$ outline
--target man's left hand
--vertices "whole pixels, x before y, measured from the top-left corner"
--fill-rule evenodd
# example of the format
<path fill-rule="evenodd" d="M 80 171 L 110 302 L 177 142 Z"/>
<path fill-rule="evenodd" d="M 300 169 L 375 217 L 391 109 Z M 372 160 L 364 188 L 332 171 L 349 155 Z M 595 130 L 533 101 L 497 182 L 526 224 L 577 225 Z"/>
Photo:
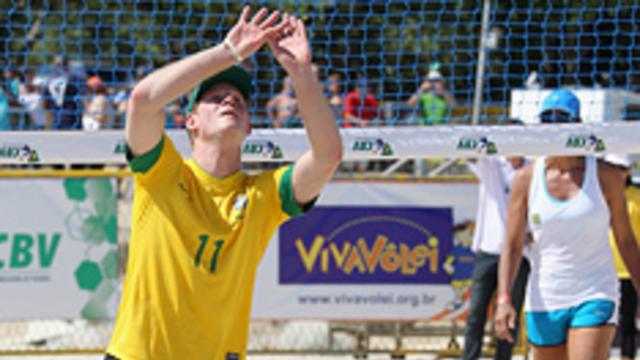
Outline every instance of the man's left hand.
<path fill-rule="evenodd" d="M 269 44 L 271 51 L 276 59 L 290 75 L 295 75 L 299 72 L 307 70 L 311 68 L 311 51 L 308 40 L 305 27 L 303 21 L 293 16 L 288 15 L 284 15 L 284 20 L 288 22 L 288 26 L 280 33 L 270 39 Z"/>

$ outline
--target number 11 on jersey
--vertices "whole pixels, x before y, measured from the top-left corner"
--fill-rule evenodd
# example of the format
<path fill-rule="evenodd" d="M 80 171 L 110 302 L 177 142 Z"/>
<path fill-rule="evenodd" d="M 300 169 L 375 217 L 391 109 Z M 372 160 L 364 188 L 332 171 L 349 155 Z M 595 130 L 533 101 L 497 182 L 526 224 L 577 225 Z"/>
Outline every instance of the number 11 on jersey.
<path fill-rule="evenodd" d="M 221 239 L 214 242 L 215 249 L 214 250 L 211 259 L 209 269 L 211 273 L 215 273 L 217 266 L 217 262 L 220 251 L 225 241 Z M 196 254 L 194 261 L 194 264 L 197 268 L 201 262 L 202 255 L 207 244 L 209 239 L 209 235 L 203 234 L 199 236 L 200 241 L 200 245 Z"/>

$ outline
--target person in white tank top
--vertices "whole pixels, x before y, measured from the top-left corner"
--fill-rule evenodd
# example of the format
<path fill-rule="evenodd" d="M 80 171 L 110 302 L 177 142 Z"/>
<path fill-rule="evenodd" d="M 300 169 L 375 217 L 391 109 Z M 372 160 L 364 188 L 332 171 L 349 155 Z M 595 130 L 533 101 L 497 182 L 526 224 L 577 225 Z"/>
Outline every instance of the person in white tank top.
<path fill-rule="evenodd" d="M 640 283 L 640 254 L 629 221 L 624 193 L 624 184 L 621 172 L 613 166 L 592 157 L 559 156 L 541 158 L 517 172 L 514 179 L 508 212 L 507 232 L 499 267 L 498 304 L 495 319 L 497 337 L 513 341 L 510 330 L 514 325 L 517 315 L 511 303 L 509 295 L 522 254 L 528 225 L 533 235 L 533 243 L 528 245 L 531 270 L 526 301 L 527 335 L 532 346 L 534 359 L 607 359 L 615 328 L 618 294 L 617 279 L 608 240 L 609 226 L 613 229 L 619 249 L 635 283 Z M 562 122 L 579 122 L 579 99 L 568 90 L 560 89 L 552 92 L 543 102 L 540 118 L 543 123 Z"/>

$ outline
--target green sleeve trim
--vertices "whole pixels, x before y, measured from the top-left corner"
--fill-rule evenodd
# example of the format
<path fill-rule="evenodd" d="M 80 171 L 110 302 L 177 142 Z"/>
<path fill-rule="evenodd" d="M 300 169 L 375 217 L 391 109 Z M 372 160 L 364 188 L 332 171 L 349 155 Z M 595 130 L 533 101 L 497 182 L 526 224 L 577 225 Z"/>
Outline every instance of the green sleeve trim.
<path fill-rule="evenodd" d="M 285 171 L 279 184 L 279 189 L 278 189 L 281 201 L 281 209 L 287 214 L 292 217 L 301 215 L 310 210 L 314 205 L 317 198 L 302 206 L 297 203 L 294 197 L 292 178 L 293 165 L 290 165 Z"/>
<path fill-rule="evenodd" d="M 131 168 L 134 172 L 145 173 L 149 171 L 157 162 L 160 157 L 163 148 L 164 142 L 164 135 L 155 147 L 142 155 L 136 156 L 132 153 L 128 145 L 127 144 L 126 155 L 127 160 L 129 163 Z"/>

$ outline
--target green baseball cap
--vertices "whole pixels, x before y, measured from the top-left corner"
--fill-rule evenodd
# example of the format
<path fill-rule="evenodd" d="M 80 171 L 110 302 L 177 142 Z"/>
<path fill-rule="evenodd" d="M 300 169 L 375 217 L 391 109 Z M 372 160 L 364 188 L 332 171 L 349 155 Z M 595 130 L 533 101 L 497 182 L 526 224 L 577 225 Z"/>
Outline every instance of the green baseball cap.
<path fill-rule="evenodd" d="M 191 112 L 202 94 L 215 85 L 221 83 L 229 83 L 238 89 L 243 96 L 245 100 L 249 100 L 251 95 L 252 81 L 250 75 L 242 67 L 234 65 L 223 71 L 201 82 L 192 92 L 185 110 L 186 115 Z"/>

